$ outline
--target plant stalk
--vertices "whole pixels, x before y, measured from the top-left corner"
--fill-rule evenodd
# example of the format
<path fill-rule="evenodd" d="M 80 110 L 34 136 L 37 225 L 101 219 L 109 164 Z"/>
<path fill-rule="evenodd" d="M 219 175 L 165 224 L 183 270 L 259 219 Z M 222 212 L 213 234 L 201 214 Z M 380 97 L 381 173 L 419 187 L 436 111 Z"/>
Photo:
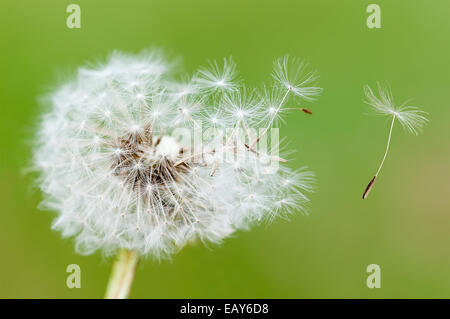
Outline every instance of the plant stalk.
<path fill-rule="evenodd" d="M 138 256 L 136 252 L 123 248 L 119 250 L 119 251 L 113 265 L 106 292 L 105 299 L 127 299 L 134 277 L 136 268 L 138 261 Z"/>

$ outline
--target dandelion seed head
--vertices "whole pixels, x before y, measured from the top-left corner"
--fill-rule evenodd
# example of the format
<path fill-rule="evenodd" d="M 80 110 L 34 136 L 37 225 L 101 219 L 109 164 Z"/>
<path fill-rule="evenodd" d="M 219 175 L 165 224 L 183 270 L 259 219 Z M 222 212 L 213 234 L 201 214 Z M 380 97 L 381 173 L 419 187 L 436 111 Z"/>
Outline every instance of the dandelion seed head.
<path fill-rule="evenodd" d="M 267 114 L 278 117 L 286 101 L 281 94 L 273 94 L 278 97 L 269 101 L 266 96 L 244 88 L 236 79 L 235 64 L 229 59 L 225 59 L 222 67 L 214 61 L 209 68 L 202 68 L 187 82 L 176 81 L 171 71 L 174 64 L 156 51 L 133 55 L 115 52 L 102 66 L 79 68 L 75 78 L 57 89 L 48 97 L 50 111 L 43 115 L 37 135 L 37 146 L 34 152 L 34 165 L 41 173 L 39 182 L 45 196 L 44 207 L 58 212 L 52 227 L 67 237 L 75 237 L 77 251 L 87 255 L 99 249 L 110 255 L 120 248 L 135 250 L 141 255 L 157 258 L 169 257 L 193 240 L 218 243 L 238 229 L 247 229 L 252 222 L 272 219 L 277 216 L 305 210 L 307 206 L 306 192 L 312 191 L 313 175 L 308 170 L 293 171 L 282 164 L 277 172 L 266 173 L 266 162 L 270 154 L 259 153 L 248 145 L 238 144 L 227 136 L 213 136 L 203 142 L 201 155 L 195 142 L 178 139 L 171 135 L 180 127 L 190 129 L 202 124 L 204 130 L 221 127 L 230 127 L 232 134 L 239 128 L 273 126 L 274 120 L 267 121 Z M 279 81 L 289 81 L 292 93 L 309 100 L 320 90 L 310 88 L 311 77 L 303 83 L 280 73 Z M 288 71 L 283 64 L 282 72 Z"/>

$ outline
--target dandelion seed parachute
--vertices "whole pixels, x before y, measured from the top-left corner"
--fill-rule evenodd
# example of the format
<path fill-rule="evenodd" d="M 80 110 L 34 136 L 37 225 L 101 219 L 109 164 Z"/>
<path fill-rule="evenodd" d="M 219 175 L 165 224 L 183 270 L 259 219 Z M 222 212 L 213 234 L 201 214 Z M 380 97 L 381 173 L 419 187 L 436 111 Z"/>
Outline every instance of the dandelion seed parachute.
<path fill-rule="evenodd" d="M 392 118 L 385 153 L 376 173 L 367 186 L 362 196 L 362 199 L 366 199 L 371 191 L 378 176 L 383 166 L 389 150 L 395 120 L 398 120 L 403 127 L 409 132 L 415 135 L 418 135 L 428 121 L 424 115 L 427 114 L 414 106 L 408 106 L 404 104 L 397 106 L 395 105 L 393 96 L 391 90 L 388 88 L 383 88 L 378 82 L 378 97 L 367 84 L 364 88 L 366 99 L 366 104 L 368 104 L 371 110 L 380 115 L 388 116 Z"/>
<path fill-rule="evenodd" d="M 172 75 L 173 65 L 158 50 L 135 55 L 114 52 L 105 64 L 92 68 L 80 68 L 73 80 L 61 86 L 49 96 L 50 111 L 43 116 L 38 133 L 38 144 L 34 153 L 34 164 L 41 173 L 40 184 L 45 195 L 44 206 L 58 212 L 52 228 L 62 231 L 63 236 L 75 236 L 77 252 L 89 254 L 99 249 L 108 255 L 120 248 L 136 251 L 139 255 L 157 258 L 169 257 L 191 240 L 199 239 L 204 242 L 219 242 L 238 229 L 246 229 L 251 223 L 293 211 L 304 211 L 308 200 L 304 193 L 311 190 L 313 175 L 307 171 L 292 171 L 281 165 L 277 172 L 267 174 L 262 156 L 229 139 L 213 138 L 203 141 L 203 151 L 200 155 L 194 152 L 191 144 L 179 140 L 171 134 L 178 128 L 232 128 L 231 135 L 239 128 L 265 124 L 272 125 L 288 100 L 282 95 L 275 93 L 269 101 L 252 91 L 246 91 L 236 80 L 236 69 L 231 60 L 226 59 L 223 68 L 214 62 L 211 69 L 200 69 L 188 83 L 179 81 Z M 305 100 L 311 100 L 319 91 L 317 87 L 308 88 L 313 79 L 309 75 L 306 81 L 290 83 L 286 94 L 291 91 Z M 289 77 L 284 64 L 276 70 L 278 90 L 285 90 Z M 236 157 L 237 150 L 245 151 L 246 157 Z M 230 155 L 227 160 L 218 162 L 219 156 Z M 277 108 L 270 112 L 266 109 L 275 103 Z"/>
<path fill-rule="evenodd" d="M 427 114 L 414 106 L 410 106 L 405 103 L 399 106 L 395 106 L 393 95 L 389 87 L 383 88 L 378 82 L 378 87 L 379 97 L 377 97 L 371 88 L 367 84 L 364 88 L 366 99 L 366 104 L 368 104 L 371 110 L 380 115 L 390 116 L 394 116 L 407 131 L 415 135 L 419 134 L 428 121 L 425 115 Z"/>

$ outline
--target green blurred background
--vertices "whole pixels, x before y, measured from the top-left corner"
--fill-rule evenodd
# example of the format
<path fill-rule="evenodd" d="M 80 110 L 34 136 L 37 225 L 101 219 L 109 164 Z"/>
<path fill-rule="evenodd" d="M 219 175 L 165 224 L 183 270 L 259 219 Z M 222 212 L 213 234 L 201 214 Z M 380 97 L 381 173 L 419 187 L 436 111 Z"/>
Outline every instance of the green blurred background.
<path fill-rule="evenodd" d="M 211 59 L 232 55 L 244 80 L 251 85 L 258 85 L 269 78 L 274 59 L 287 53 L 304 58 L 319 71 L 324 92 L 317 102 L 307 104 L 314 116 L 291 113 L 281 131 L 296 152 L 289 164 L 293 167 L 307 165 L 318 174 L 319 188 L 311 196 L 313 205 L 309 216 L 293 215 L 290 221 L 279 220 L 270 225 L 260 225 L 247 232 L 239 232 L 223 244 L 209 249 L 197 244 L 184 249 L 169 262 L 141 261 L 131 294 L 132 298 L 428 298 L 450 298 L 450 107 L 450 40 L 450 1 L 376 0 L 381 7 L 382 29 L 368 29 L 366 8 L 370 1 L 350 0 L 245 1 L 239 0 L 215 1 L 208 0 L 122 1 L 101 0 L 41 1 L 3 0 L 0 13 L 0 150 L 0 249 L 0 298 L 102 298 L 112 263 L 99 253 L 92 256 L 80 256 L 74 253 L 73 242 L 50 230 L 53 213 L 36 209 L 43 195 L 33 187 L 33 177 L 23 173 L 30 160 L 34 124 L 40 113 L 38 98 L 86 62 L 104 58 L 113 49 L 135 52 L 150 46 L 159 46 L 184 59 L 187 73 Z M 367 200 L 361 200 L 362 192 L 376 169 L 385 147 L 388 125 L 383 118 L 367 115 L 367 107 L 362 102 L 364 84 L 379 81 L 388 80 L 398 102 L 414 97 L 414 103 L 429 113 L 430 122 L 422 135 L 414 138 L 395 126 L 391 152 L 373 191 Z M 66 24 L 66 6 L 72 2 L 81 5 L 82 29 L 67 29 Z M 80 264 L 82 273 L 82 289 L 66 288 L 66 266 L 73 263 Z M 367 289 L 365 268 L 372 263 L 381 265 L 381 289 Z"/>

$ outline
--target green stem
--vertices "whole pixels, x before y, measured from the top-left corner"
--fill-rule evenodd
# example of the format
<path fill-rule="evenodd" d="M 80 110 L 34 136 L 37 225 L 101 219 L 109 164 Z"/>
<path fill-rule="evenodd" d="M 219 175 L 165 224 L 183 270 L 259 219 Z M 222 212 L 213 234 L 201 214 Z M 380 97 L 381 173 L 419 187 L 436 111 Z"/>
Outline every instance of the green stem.
<path fill-rule="evenodd" d="M 135 272 L 138 260 L 136 252 L 125 249 L 120 249 L 118 253 L 112 269 L 105 296 L 105 299 L 126 299 L 128 296 Z"/>

